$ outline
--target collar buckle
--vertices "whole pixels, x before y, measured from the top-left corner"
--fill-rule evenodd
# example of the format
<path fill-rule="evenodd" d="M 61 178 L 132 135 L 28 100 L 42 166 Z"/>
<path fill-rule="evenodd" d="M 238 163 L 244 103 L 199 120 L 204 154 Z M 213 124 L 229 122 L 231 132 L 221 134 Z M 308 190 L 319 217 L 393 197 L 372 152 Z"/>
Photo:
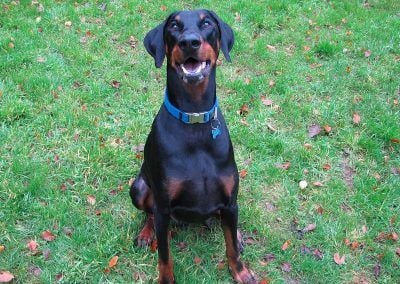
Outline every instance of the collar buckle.
<path fill-rule="evenodd" d="M 206 121 L 205 117 L 207 113 L 208 112 L 203 112 L 201 113 L 187 113 L 188 115 L 189 120 L 189 124 L 202 123 L 204 123 Z"/>

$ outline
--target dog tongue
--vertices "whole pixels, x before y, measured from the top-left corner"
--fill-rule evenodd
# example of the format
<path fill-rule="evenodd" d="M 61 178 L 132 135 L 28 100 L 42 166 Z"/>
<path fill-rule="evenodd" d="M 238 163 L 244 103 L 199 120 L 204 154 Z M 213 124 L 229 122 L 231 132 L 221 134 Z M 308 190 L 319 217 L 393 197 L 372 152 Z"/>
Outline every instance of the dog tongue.
<path fill-rule="evenodd" d="M 194 72 L 197 71 L 201 64 L 202 63 L 198 61 L 193 59 L 188 59 L 184 64 L 185 69 L 190 72 Z"/>

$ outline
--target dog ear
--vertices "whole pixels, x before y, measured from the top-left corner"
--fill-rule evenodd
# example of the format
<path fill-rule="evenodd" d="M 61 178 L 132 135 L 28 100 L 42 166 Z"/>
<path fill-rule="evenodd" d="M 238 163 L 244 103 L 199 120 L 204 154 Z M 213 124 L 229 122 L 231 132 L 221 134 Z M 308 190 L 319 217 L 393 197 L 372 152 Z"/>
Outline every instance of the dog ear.
<path fill-rule="evenodd" d="M 156 67 L 159 68 L 162 66 L 166 52 L 165 50 L 164 35 L 164 28 L 165 22 L 163 22 L 155 28 L 148 32 L 143 41 L 145 47 L 149 54 L 154 58 Z"/>
<path fill-rule="evenodd" d="M 233 31 L 229 25 L 224 22 L 219 18 L 215 12 L 211 11 L 209 11 L 212 16 L 216 21 L 218 25 L 220 32 L 220 37 L 221 49 L 224 55 L 228 62 L 231 62 L 230 54 L 229 53 L 231 50 L 233 46 L 234 42 L 234 36 Z"/>

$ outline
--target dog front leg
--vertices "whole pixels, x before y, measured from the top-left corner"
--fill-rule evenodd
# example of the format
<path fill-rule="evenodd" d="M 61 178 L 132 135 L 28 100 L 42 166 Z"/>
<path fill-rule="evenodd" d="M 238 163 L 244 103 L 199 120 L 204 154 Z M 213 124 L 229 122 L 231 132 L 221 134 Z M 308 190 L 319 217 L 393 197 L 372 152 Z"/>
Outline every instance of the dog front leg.
<path fill-rule="evenodd" d="M 159 211 L 161 210 L 156 209 L 155 218 L 155 223 L 156 235 L 158 246 L 158 253 L 159 259 L 158 263 L 159 275 L 158 283 L 163 284 L 170 284 L 175 283 L 173 271 L 173 263 L 169 247 L 168 230 L 170 219 L 170 215 Z"/>
<path fill-rule="evenodd" d="M 254 275 L 252 271 L 246 268 L 240 259 L 240 253 L 238 245 L 237 227 L 238 213 L 238 208 L 236 204 L 226 209 L 221 210 L 221 223 L 224 234 L 225 241 L 226 245 L 226 253 L 230 270 L 233 277 L 236 282 L 240 283 L 253 284 L 257 283 Z"/>

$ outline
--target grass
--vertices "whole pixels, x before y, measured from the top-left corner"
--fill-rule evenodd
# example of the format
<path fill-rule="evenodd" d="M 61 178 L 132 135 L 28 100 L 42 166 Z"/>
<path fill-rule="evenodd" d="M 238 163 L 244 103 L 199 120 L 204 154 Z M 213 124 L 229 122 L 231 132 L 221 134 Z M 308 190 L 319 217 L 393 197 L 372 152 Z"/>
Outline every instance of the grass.
<path fill-rule="evenodd" d="M 218 94 L 230 129 L 239 169 L 247 169 L 247 174 L 241 181 L 239 226 L 248 238 L 243 258 L 261 279 L 274 283 L 396 283 L 400 278 L 400 257 L 395 253 L 399 245 L 392 233 L 399 233 L 400 172 L 400 105 L 400 62 L 400 6 L 398 1 L 231 1 L 227 2 L 203 1 L 112 1 L 105 6 L 95 1 L 0 1 L 0 244 L 6 248 L 0 252 L 0 271 L 10 271 L 19 283 L 52 283 L 62 276 L 65 283 L 90 283 L 155 282 L 157 278 L 157 255 L 135 247 L 133 243 L 143 221 L 143 215 L 132 207 L 128 195 L 128 181 L 138 172 L 143 157 L 135 149 L 144 142 L 153 118 L 161 103 L 165 79 L 164 68 L 157 69 L 141 43 L 145 33 L 175 10 L 203 7 L 215 10 L 235 30 L 236 42 L 232 54 L 233 64 L 223 63 L 218 72 Z M 218 263 L 226 258 L 221 230 L 216 223 L 210 230 L 194 225 L 184 230 L 177 228 L 171 243 L 178 283 L 226 283 L 231 281 L 226 266 L 219 270 Z M 307 130 L 312 124 L 329 125 L 333 130 L 310 139 Z M 57 238 L 49 242 L 42 239 L 41 233 L 49 229 Z M 40 244 L 36 253 L 30 252 L 26 246 L 30 239 Z M 332 260 L 335 253 L 346 256 L 345 263 L 339 266 Z M 108 261 L 115 255 L 120 256 L 117 265 L 107 272 Z M 316 229 L 302 235 L 297 230 L 316 223 Z M 244 118 L 236 112 L 246 103 L 250 110 Z M 320 250 L 323 256 L 319 261 L 305 248 Z M 268 107 L 261 102 L 260 94 L 274 102 Z M 300 189 L 298 183 L 302 180 L 308 181 L 308 188 Z M 357 124 L 352 121 L 355 111 L 362 120 Z M 286 251 L 280 248 L 287 239 L 291 243 Z M 290 271 L 281 270 L 284 262 L 290 263 Z M 290 161 L 288 170 L 276 167 Z M 346 239 L 358 247 L 353 249 L 344 243 Z M 273 256 L 274 260 L 267 263 L 265 255 Z M 187 248 L 179 248 L 180 241 L 188 244 Z M 195 264 L 194 257 L 201 257 L 201 264 Z M 267 124 L 272 125 L 277 131 L 269 131 Z M 321 181 L 321 188 L 312 184 Z"/>

